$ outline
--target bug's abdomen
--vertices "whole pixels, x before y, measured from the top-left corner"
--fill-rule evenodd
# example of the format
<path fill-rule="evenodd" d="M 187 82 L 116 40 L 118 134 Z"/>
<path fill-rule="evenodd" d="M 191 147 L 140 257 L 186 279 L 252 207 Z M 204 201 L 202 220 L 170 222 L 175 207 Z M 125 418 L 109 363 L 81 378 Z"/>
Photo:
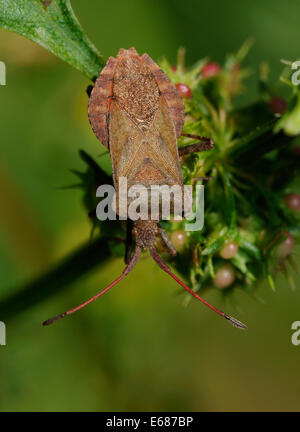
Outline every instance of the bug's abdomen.
<path fill-rule="evenodd" d="M 108 120 L 110 106 L 113 95 L 113 80 L 117 64 L 117 60 L 111 56 L 106 64 L 106 66 L 102 69 L 101 73 L 97 79 L 89 100 L 88 113 L 89 121 L 96 136 L 108 149 L 109 147 Z"/>

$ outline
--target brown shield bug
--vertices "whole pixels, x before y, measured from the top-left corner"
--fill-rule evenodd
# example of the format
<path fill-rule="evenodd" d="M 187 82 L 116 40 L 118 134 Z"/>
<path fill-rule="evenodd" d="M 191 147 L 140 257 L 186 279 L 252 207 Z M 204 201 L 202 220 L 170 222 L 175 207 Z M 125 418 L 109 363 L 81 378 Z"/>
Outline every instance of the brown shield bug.
<path fill-rule="evenodd" d="M 146 54 L 139 56 L 134 47 L 127 50 L 121 49 L 116 58 L 111 57 L 97 79 L 90 96 L 88 112 L 91 125 L 96 136 L 110 151 L 112 163 L 114 185 L 117 195 L 119 190 L 119 178 L 127 177 L 128 186 L 139 184 L 149 188 L 154 185 L 179 185 L 183 188 L 179 156 L 213 148 L 213 143 L 210 139 L 187 134 L 182 135 L 197 139 L 201 142 L 178 149 L 177 140 L 181 134 L 185 115 L 185 108 L 181 97 L 176 87 L 154 61 Z M 127 230 L 127 245 L 130 246 L 130 233 L 135 237 L 135 248 L 133 254 L 127 246 L 126 260 L 127 265 L 122 274 L 96 295 L 77 307 L 44 322 L 47 325 L 75 312 L 98 298 L 129 274 L 136 264 L 142 251 L 148 249 L 155 262 L 188 292 L 197 299 L 238 328 L 245 329 L 245 325 L 208 303 L 179 279 L 161 258 L 154 245 L 157 235 L 161 236 L 171 254 L 175 255 L 176 251 L 164 230 L 159 225 L 159 214 L 156 220 L 136 220 L 131 228 Z"/>

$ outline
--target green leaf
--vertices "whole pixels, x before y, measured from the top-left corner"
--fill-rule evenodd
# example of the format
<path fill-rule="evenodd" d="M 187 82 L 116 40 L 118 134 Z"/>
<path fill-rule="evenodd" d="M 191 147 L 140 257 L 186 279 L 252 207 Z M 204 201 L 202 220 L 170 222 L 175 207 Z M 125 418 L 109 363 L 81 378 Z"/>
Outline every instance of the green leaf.
<path fill-rule="evenodd" d="M 105 62 L 103 58 L 89 40 L 82 29 L 73 11 L 69 0 L 1 0 L 0 5 L 0 28 L 14 32 L 23 36 L 37 43 L 66 62 L 79 70 L 91 79 L 97 77 Z"/>
<path fill-rule="evenodd" d="M 257 127 L 247 135 L 241 138 L 238 138 L 232 142 L 231 146 L 229 149 L 227 155 L 229 159 L 237 160 L 236 159 L 242 158 L 245 154 L 249 161 L 250 154 L 253 158 L 253 150 L 257 148 L 261 148 L 267 140 L 273 138 L 273 129 L 277 119 L 272 119 L 264 124 Z"/>
<path fill-rule="evenodd" d="M 256 278 L 255 277 L 248 269 L 247 264 L 249 260 L 248 256 L 244 253 L 241 251 L 239 251 L 231 260 L 235 267 L 239 269 L 244 275 L 248 277 L 250 281 L 255 281 Z"/>
<path fill-rule="evenodd" d="M 218 169 L 222 177 L 224 185 L 225 195 L 225 204 L 224 209 L 226 221 L 229 226 L 231 231 L 234 232 L 236 229 L 236 222 L 237 216 L 234 196 L 233 193 L 230 180 L 228 175 L 223 168 L 224 167 L 218 166 Z"/>
<path fill-rule="evenodd" d="M 240 240 L 240 244 L 239 244 L 242 249 L 244 249 L 256 258 L 257 260 L 261 260 L 262 258 L 260 250 L 253 244 L 250 242 L 246 240 L 241 238 Z"/>
<path fill-rule="evenodd" d="M 212 279 L 216 278 L 215 277 L 215 273 L 213 265 L 212 256 L 211 254 L 208 258 L 208 263 L 207 263 L 208 265 L 209 273 Z"/>
<path fill-rule="evenodd" d="M 275 127 L 278 120 L 274 119 L 261 126 L 259 126 L 253 131 L 244 137 L 234 140 L 226 155 L 230 163 L 240 167 L 246 165 L 248 170 L 254 167 L 262 161 L 262 157 L 273 150 L 279 150 L 287 147 L 292 140 L 292 137 L 288 136 L 281 132 L 274 134 Z"/>
<path fill-rule="evenodd" d="M 273 277 L 272 277 L 270 273 L 269 275 L 268 273 L 267 278 L 268 283 L 272 290 L 273 291 L 274 291 L 275 293 L 276 289 Z"/>
<path fill-rule="evenodd" d="M 209 255 L 213 254 L 219 250 L 223 245 L 225 243 L 227 234 L 227 229 L 224 234 L 219 238 L 212 243 L 207 246 L 202 252 L 202 255 Z"/>
<path fill-rule="evenodd" d="M 293 98 L 292 102 L 289 104 L 289 108 L 283 115 L 279 121 L 274 128 L 275 132 L 283 130 L 287 135 L 292 136 L 300 134 L 300 91 L 298 91 Z"/>

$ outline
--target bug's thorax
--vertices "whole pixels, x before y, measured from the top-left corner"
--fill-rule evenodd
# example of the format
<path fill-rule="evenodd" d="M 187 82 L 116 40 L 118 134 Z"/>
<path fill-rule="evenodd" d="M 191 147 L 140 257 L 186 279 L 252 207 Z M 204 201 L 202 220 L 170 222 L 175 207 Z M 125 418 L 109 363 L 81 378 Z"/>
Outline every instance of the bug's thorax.
<path fill-rule="evenodd" d="M 121 50 L 118 55 L 117 60 L 117 65 L 114 76 L 113 95 L 114 100 L 123 111 L 127 113 L 128 117 L 135 123 L 138 128 L 144 132 L 148 130 L 153 120 L 155 113 L 159 108 L 160 95 L 158 86 L 154 76 L 146 63 L 141 61 L 136 51 L 128 50 Z"/>
<path fill-rule="evenodd" d="M 140 220 L 135 221 L 134 226 L 132 232 L 136 240 L 136 245 L 141 248 L 145 250 L 146 249 L 154 244 L 156 237 L 159 233 L 159 230 L 157 221 L 149 220 L 142 220 L 138 219 Z"/>

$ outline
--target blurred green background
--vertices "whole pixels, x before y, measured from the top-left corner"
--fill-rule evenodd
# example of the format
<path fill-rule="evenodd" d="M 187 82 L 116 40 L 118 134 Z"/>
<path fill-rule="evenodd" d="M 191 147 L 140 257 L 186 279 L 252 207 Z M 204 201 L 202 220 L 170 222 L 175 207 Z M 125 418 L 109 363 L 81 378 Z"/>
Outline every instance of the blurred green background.
<path fill-rule="evenodd" d="M 117 276 L 123 267 L 122 259 L 113 261 L 65 291 L 7 322 L 7 347 L 0 347 L 0 410 L 5 411 L 188 410 L 203 411 L 222 410 L 300 410 L 300 348 L 291 344 L 291 323 L 300 319 L 300 291 L 292 292 L 282 277 L 276 294 L 264 285 L 257 292 L 265 303 L 259 303 L 242 294 L 235 298 L 237 310 L 230 304 L 223 305 L 218 291 L 209 295 L 208 300 L 236 315 L 249 325 L 248 332 L 237 331 L 195 301 L 184 309 L 177 285 L 148 258 L 141 261 L 132 274 L 110 293 L 81 312 L 48 328 L 40 326 L 43 320 L 81 302 Z M 58 189 L 76 180 L 68 168 L 84 169 L 77 152 L 81 148 L 97 157 L 104 149 L 95 138 L 88 124 L 86 87 L 88 80 L 34 44 L 16 35 L 0 31 L 0 59 L 7 64 L 7 87 L 0 87 L 0 187 L 1 193 L 0 216 L 0 298 L 41 273 L 88 239 L 90 225 L 82 205 L 80 191 Z M 135 46 L 139 52 L 148 52 L 155 60 L 165 55 L 174 63 L 178 46 L 186 46 L 188 65 L 205 56 L 221 63 L 228 52 L 236 51 L 248 37 L 253 37 L 256 43 L 245 61 L 254 72 L 248 80 L 244 102 L 255 99 L 258 66 L 263 61 L 269 62 L 272 78 L 276 80 L 282 68 L 280 58 L 295 60 L 298 55 L 300 3 L 294 0 L 285 3 L 280 0 L 209 1 L 191 0 L 184 2 L 172 0 L 116 0 L 109 2 L 94 0 L 72 0 L 74 9 L 88 35 L 105 57 L 116 54 L 120 47 Z M 109 159 L 101 160 L 108 168 Z"/>

